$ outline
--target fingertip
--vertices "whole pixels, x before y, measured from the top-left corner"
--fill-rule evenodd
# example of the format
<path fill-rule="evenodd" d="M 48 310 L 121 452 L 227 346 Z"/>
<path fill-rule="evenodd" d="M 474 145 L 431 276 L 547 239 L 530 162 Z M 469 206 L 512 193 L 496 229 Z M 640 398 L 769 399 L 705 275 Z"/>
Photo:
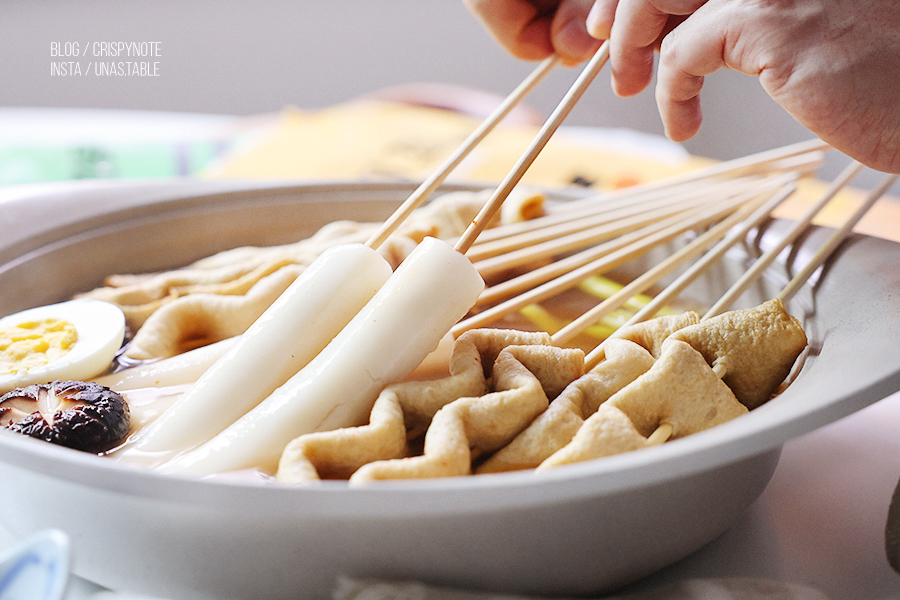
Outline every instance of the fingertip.
<path fill-rule="evenodd" d="M 559 24 L 557 29 L 552 32 L 552 41 L 555 52 L 564 58 L 567 63 L 580 63 L 590 58 L 599 47 L 600 42 L 590 35 L 583 20 L 576 18 L 571 18 Z"/>
<path fill-rule="evenodd" d="M 515 57 L 524 60 L 541 60 L 553 54 L 554 50 L 550 38 L 551 17 L 539 13 L 536 6 L 520 0 L 463 0 L 466 7 L 481 23 L 498 44 Z"/>
<path fill-rule="evenodd" d="M 622 51 L 617 55 L 611 57 L 612 88 L 615 94 L 620 97 L 629 97 L 634 96 L 645 90 L 652 80 L 654 58 L 652 49 L 637 49 L 631 52 Z"/>
<path fill-rule="evenodd" d="M 664 53 L 661 57 L 657 78 L 655 94 L 656 100 L 668 137 L 674 141 L 684 141 L 691 138 L 699 131 L 702 121 L 700 96 L 705 80 L 704 76 L 694 74 L 677 66 L 673 61 L 674 53 Z"/>
<path fill-rule="evenodd" d="M 585 27 L 588 33 L 593 37 L 600 40 L 604 40 L 609 39 L 615 14 L 616 3 L 599 0 L 593 3 L 586 19 Z"/>
<path fill-rule="evenodd" d="M 699 95 L 685 101 L 662 103 L 658 104 L 666 135 L 669 139 L 675 142 L 683 142 L 689 140 L 697 134 L 702 124 L 702 113 Z"/>
<path fill-rule="evenodd" d="M 617 97 L 624 98 L 629 98 L 637 95 L 646 88 L 646 84 L 635 83 L 631 78 L 620 78 L 613 74 L 612 79 L 612 90 Z"/>
<path fill-rule="evenodd" d="M 549 19 L 537 19 L 523 27 L 513 41 L 507 44 L 508 50 L 517 58 L 524 60 L 542 60 L 556 53 L 551 38 L 551 25 Z"/>

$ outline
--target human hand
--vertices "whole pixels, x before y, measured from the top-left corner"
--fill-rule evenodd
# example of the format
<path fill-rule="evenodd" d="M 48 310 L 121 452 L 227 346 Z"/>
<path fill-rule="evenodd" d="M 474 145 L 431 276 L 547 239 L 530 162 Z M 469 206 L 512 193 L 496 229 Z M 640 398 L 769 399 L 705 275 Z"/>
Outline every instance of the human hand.
<path fill-rule="evenodd" d="M 758 77 L 765 91 L 799 122 L 836 148 L 876 169 L 900 173 L 900 20 L 900 8 L 894 0 L 766 0 L 597 0 L 588 15 L 588 32 L 601 39 L 610 38 L 610 62 L 615 92 L 623 96 L 635 95 L 648 85 L 652 76 L 654 48 L 660 50 L 656 98 L 668 137 L 679 142 L 690 138 L 698 131 L 702 120 L 699 97 L 704 77 L 724 67 Z"/>
<path fill-rule="evenodd" d="M 557 53 L 567 64 L 577 64 L 590 58 L 599 47 L 600 42 L 589 35 L 586 26 L 586 19 L 593 0 L 464 0 L 466 7 L 478 18 L 499 44 L 514 56 L 527 60 L 540 60 Z"/>

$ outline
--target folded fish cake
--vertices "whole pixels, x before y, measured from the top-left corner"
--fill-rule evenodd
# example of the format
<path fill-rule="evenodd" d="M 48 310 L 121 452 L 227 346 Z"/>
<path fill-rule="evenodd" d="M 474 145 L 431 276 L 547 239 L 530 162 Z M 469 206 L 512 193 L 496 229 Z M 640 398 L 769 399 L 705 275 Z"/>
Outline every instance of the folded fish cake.
<path fill-rule="evenodd" d="M 591 371 L 569 384 L 547 409 L 511 442 L 490 457 L 475 470 L 478 474 L 502 472 L 534 468 L 571 441 L 586 419 L 596 412 L 601 405 L 613 395 L 647 371 L 654 364 L 654 359 L 646 349 L 635 343 L 624 339 L 610 339 L 606 346 L 605 359 Z"/>
<path fill-rule="evenodd" d="M 629 417 L 620 409 L 611 405 L 603 405 L 591 418 L 584 422 L 570 442 L 552 454 L 536 467 L 537 472 L 564 465 L 638 450 L 652 445 L 645 436 L 639 432 Z"/>
<path fill-rule="evenodd" d="M 276 478 L 280 483 L 294 485 L 317 481 L 321 479 L 347 479 L 362 466 L 371 462 L 403 457 L 408 454 L 407 438 L 403 412 L 396 393 L 390 386 L 384 390 L 376 401 L 371 412 L 369 424 L 363 426 L 343 428 L 331 431 L 309 433 L 294 439 L 285 448 L 280 459 Z"/>
<path fill-rule="evenodd" d="M 491 390 L 522 386 L 534 377 L 523 372 L 514 360 L 499 358 L 509 346 L 547 348 L 551 345 L 549 333 L 481 328 L 464 333 L 455 342 L 449 364 L 450 375 L 436 380 L 403 382 L 387 386 L 376 400 L 367 425 L 302 435 L 288 444 L 281 456 L 277 477 L 282 483 L 297 484 L 322 478 L 347 478 L 365 464 L 407 457 L 407 438 L 429 428 L 436 414 L 445 406 L 462 398 L 477 399 L 490 396 Z M 442 456 L 444 468 L 454 472 L 469 468 L 469 446 L 460 427 L 451 422 L 461 417 L 455 412 L 450 419 L 445 418 L 431 435 L 431 457 L 414 462 L 401 462 L 403 475 L 407 478 L 436 476 L 436 456 Z M 538 357 L 526 362 L 535 369 L 546 374 L 543 378 L 550 394 L 554 395 L 583 371 L 583 352 L 573 351 L 566 353 L 572 360 L 565 365 Z M 479 410 L 466 411 L 475 420 Z M 486 420 L 482 407 L 480 421 Z M 391 464 L 389 470 L 401 465 Z M 496 418 L 488 414 L 488 420 Z"/>
<path fill-rule="evenodd" d="M 151 360 L 176 356 L 194 348 L 206 345 L 241 334 L 286 290 L 303 270 L 295 265 L 287 265 L 261 278 L 244 294 L 194 293 L 163 304 L 150 314 L 127 347 L 125 356 L 134 360 Z"/>
<path fill-rule="evenodd" d="M 687 343 L 670 338 L 663 344 L 661 356 L 647 372 L 612 397 L 607 403 L 623 411 L 632 421 L 637 429 L 644 437 L 648 437 L 662 424 L 672 425 L 671 439 L 680 438 L 728 421 L 749 411 L 740 403 L 730 388 L 719 379 L 700 354 Z"/>
<path fill-rule="evenodd" d="M 584 374 L 584 353 L 579 349 L 561 348 L 548 344 L 544 345 L 508 346 L 497 358 L 494 368 L 494 396 L 474 400 L 466 410 L 468 423 L 471 429 L 469 439 L 472 446 L 484 451 L 494 451 L 504 446 L 529 423 L 547 408 L 549 401 L 555 398 L 574 381 Z"/>
<path fill-rule="evenodd" d="M 584 359 L 580 352 L 554 347 L 548 334 L 500 330 L 471 330 L 456 340 L 450 365 L 451 376 L 435 381 L 402 383 L 386 388 L 372 413 L 369 425 L 340 432 L 304 436 L 292 443 L 284 453 L 278 479 L 295 483 L 324 476 L 348 477 L 356 484 L 381 479 L 457 476 L 472 473 L 473 456 L 485 456 L 474 472 L 478 474 L 537 468 L 542 469 L 631 451 L 696 433 L 740 416 L 769 397 L 785 377 L 807 341 L 798 321 L 788 314 L 779 300 L 773 300 L 753 309 L 731 312 L 702 322 L 696 313 L 665 316 L 624 328 L 605 343 L 605 359 L 589 373 L 581 374 Z M 405 439 L 426 427 L 424 454 L 409 457 Z"/>
<path fill-rule="evenodd" d="M 715 374 L 702 355 L 684 341 L 669 339 L 663 344 L 661 355 L 649 370 L 615 394 L 585 421 L 571 442 L 544 461 L 538 469 L 544 469 L 580 461 L 612 455 L 653 445 L 656 441 L 652 436 L 656 430 L 664 426 L 672 428 L 670 438 L 680 438 L 712 427 L 747 413 L 748 409 L 740 403 L 730 389 Z"/>
<path fill-rule="evenodd" d="M 688 326 L 673 333 L 670 338 L 686 342 L 703 355 L 709 365 L 715 369 L 741 402 L 749 409 L 755 408 L 769 400 L 780 384 L 786 379 L 796 360 L 807 344 L 807 338 L 798 320 L 787 312 L 782 302 L 776 298 L 753 308 L 728 312 L 694 325 Z"/>
<path fill-rule="evenodd" d="M 659 358 L 663 342 L 673 333 L 686 327 L 700 323 L 700 317 L 697 313 L 690 311 L 684 313 L 662 316 L 637 323 L 621 328 L 612 335 L 610 339 L 622 339 L 631 341 L 646 349 L 654 358 Z"/>
<path fill-rule="evenodd" d="M 550 399 L 583 374 L 584 356 L 582 350 L 560 348 L 549 345 L 520 345 L 505 347 L 494 364 L 493 391 L 479 397 L 460 398 L 443 407 L 434 417 L 425 437 L 423 455 L 407 458 L 374 462 L 361 467 L 349 480 L 353 485 L 377 480 L 457 476 L 472 474 L 472 453 L 492 452 L 506 445 L 540 414 L 547 409 Z"/>

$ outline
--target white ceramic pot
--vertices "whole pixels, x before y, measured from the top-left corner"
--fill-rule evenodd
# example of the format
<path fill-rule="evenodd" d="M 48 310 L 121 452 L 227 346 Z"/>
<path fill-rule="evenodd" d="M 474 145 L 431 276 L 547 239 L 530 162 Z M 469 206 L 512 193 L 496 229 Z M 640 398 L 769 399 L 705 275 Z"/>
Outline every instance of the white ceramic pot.
<path fill-rule="evenodd" d="M 811 349 L 795 382 L 777 399 L 729 423 L 661 446 L 537 474 L 529 472 L 437 480 L 388 482 L 354 490 L 337 481 L 299 489 L 204 481 L 162 475 L 0 431 L 0 520 L 19 537 L 52 526 L 71 536 L 75 573 L 108 587 L 177 599 L 327 598 L 339 575 L 403 579 L 520 593 L 564 595 L 597 594 L 638 579 L 693 552 L 726 530 L 766 487 L 784 441 L 832 421 L 900 389 L 900 313 L 895 308 L 900 292 L 900 245 L 856 236 L 832 259 L 815 288 L 804 289 L 790 308 L 804 322 Z M 0 243 L 0 314 L 57 301 L 95 286 L 109 273 L 168 269 L 233 246 L 293 242 L 333 219 L 380 220 L 410 192 L 411 185 L 274 185 L 194 182 L 116 186 L 84 193 L 52 194 L 22 202 L 0 204 L 0 222 L 15 225 Z M 697 298 L 715 297 L 744 266 L 741 251 L 690 290 Z M 745 305 L 772 297 L 779 287 L 778 269 L 741 299 Z M 826 232 L 816 231 L 794 250 L 799 262 L 819 245 Z M 758 237 L 763 247 L 778 223 Z"/>

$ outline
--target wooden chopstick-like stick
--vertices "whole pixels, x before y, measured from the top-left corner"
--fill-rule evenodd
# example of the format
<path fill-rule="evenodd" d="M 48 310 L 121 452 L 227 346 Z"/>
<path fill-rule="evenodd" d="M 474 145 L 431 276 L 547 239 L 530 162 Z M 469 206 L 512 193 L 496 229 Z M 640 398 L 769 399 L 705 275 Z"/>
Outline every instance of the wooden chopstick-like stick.
<path fill-rule="evenodd" d="M 538 267 L 520 275 L 506 280 L 489 287 L 483 292 L 476 303 L 477 307 L 493 304 L 566 274 L 573 270 L 612 254 L 626 247 L 632 247 L 668 228 L 683 221 L 684 215 L 673 215 L 661 221 L 650 223 L 641 228 L 575 254 Z M 700 209 L 695 209 L 690 214 L 695 215 Z"/>
<path fill-rule="evenodd" d="M 665 302 L 676 296 L 713 261 L 719 259 L 729 247 L 748 233 L 751 228 L 757 225 L 787 196 L 783 198 L 775 197 L 757 210 L 757 216 L 748 218 L 739 229 L 735 230 L 691 268 L 627 321 L 623 327 L 654 317 Z M 756 265 L 768 266 L 786 245 L 795 239 L 801 230 L 809 227 L 813 217 L 843 187 L 858 173 L 861 167 L 854 160 L 832 184 L 817 203 L 811 207 L 803 219 L 784 235 L 777 245 L 754 263 L 752 271 L 755 275 L 751 281 L 745 274 L 743 283 L 737 282 L 701 319 L 705 320 L 728 309 L 736 297 L 761 275 L 763 268 Z M 787 303 L 807 281 L 812 274 L 828 259 L 866 213 L 887 191 L 897 179 L 898 175 L 887 175 L 878 186 L 871 191 L 860 205 L 829 238 L 800 272 L 795 275 L 776 297 Z M 585 370 L 593 369 L 603 359 L 605 340 L 585 356 Z"/>
<path fill-rule="evenodd" d="M 588 276 L 612 269 L 644 253 L 651 248 L 671 240 L 689 230 L 705 226 L 720 220 L 726 215 L 738 209 L 741 203 L 747 200 L 724 202 L 718 207 L 706 208 L 672 223 L 650 235 L 641 235 L 639 239 L 617 250 L 594 261 L 589 262 L 537 287 L 533 287 L 509 300 L 461 321 L 452 331 L 455 337 L 467 330 L 488 324 L 513 312 L 528 304 L 548 298 L 576 285 Z"/>
<path fill-rule="evenodd" d="M 846 238 L 855 226 L 875 203 L 882 197 L 899 177 L 895 174 L 885 176 L 879 185 L 871 191 L 854 213 L 832 234 L 823 246 L 813 257 L 801 271 L 795 275 L 784 289 L 776 296 L 785 303 L 789 301 L 816 270 L 831 256 L 834 251 Z"/>
<path fill-rule="evenodd" d="M 625 246 L 636 244 L 666 228 L 692 223 L 684 217 L 701 214 L 704 207 L 714 203 L 729 210 L 760 195 L 771 192 L 788 181 L 793 181 L 799 176 L 794 173 L 787 173 L 761 181 L 752 179 L 753 187 L 744 186 L 736 189 L 730 189 L 717 182 L 710 186 L 716 193 L 706 197 L 702 194 L 696 194 L 705 201 L 691 207 L 684 207 L 660 219 L 653 218 L 639 228 L 621 232 L 619 237 L 530 271 L 492 286 L 483 292 L 475 306 L 490 305 L 555 278 L 560 277 L 572 270 L 611 254 Z M 535 260 L 548 257 L 540 245 L 512 253 L 474 264 L 483 275 L 491 275 L 498 269 L 516 267 L 522 263 L 522 256 Z M 606 226 L 598 226 L 596 230 L 605 231 Z M 736 199 L 736 204 L 721 204 Z M 557 250 L 567 249 L 564 245 Z"/>
<path fill-rule="evenodd" d="M 596 239 L 595 235 L 601 235 L 599 228 L 606 228 L 613 235 L 620 231 L 632 230 L 644 222 L 650 222 L 656 214 L 660 218 L 691 207 L 703 202 L 718 201 L 729 194 L 735 194 L 759 183 L 759 177 L 749 177 L 708 183 L 701 189 L 692 187 L 654 196 L 647 200 L 638 198 L 625 202 L 599 202 L 600 208 L 570 215 L 564 220 L 544 221 L 544 226 L 484 243 L 476 243 L 467 254 L 472 262 L 487 267 L 494 258 L 503 263 L 507 257 L 511 258 L 514 251 L 529 249 L 534 252 L 538 244 L 562 245 L 564 236 L 571 240 L 586 239 Z M 539 221 L 541 217 L 524 222 Z M 583 233 L 591 230 L 594 234 Z M 629 223 L 638 224 L 632 227 Z"/>
<path fill-rule="evenodd" d="M 844 170 L 828 187 L 817 202 L 813 204 L 801 218 L 792 225 L 777 244 L 768 250 L 761 256 L 757 260 L 705 314 L 704 319 L 717 315 L 727 310 L 740 295 L 759 278 L 765 269 L 772 264 L 779 254 L 807 228 L 817 214 L 833 199 L 835 195 L 857 175 L 863 167 L 859 162 L 853 161 Z"/>
<path fill-rule="evenodd" d="M 549 214 L 535 219 L 500 226 L 484 231 L 473 246 L 473 251 L 484 245 L 491 245 L 504 238 L 513 237 L 553 225 L 565 223 L 629 206 L 655 202 L 672 195 L 692 194 L 707 189 L 714 180 L 726 182 L 787 172 L 812 175 L 822 165 L 824 153 L 820 147 L 823 143 L 816 140 L 819 144 L 814 145 L 810 142 L 803 143 L 799 154 L 796 144 L 779 150 L 779 154 L 785 154 L 772 159 L 773 151 L 769 151 L 756 161 L 749 161 L 745 158 L 727 162 L 733 166 L 723 170 L 719 164 L 715 168 L 707 167 L 676 176 L 645 183 L 550 207 Z M 805 150 L 812 145 L 813 150 Z"/>
<path fill-rule="evenodd" d="M 729 216 L 647 271 L 643 273 L 602 302 L 552 335 L 553 342 L 561 346 L 623 305 L 632 297 L 643 292 L 667 275 L 673 272 L 685 263 L 698 255 L 715 242 L 725 237 L 729 230 L 752 217 L 760 207 L 766 204 L 770 196 L 763 194 L 757 194 L 757 198 L 745 207 Z M 794 186 L 791 182 L 785 182 L 792 190 Z"/>
<path fill-rule="evenodd" d="M 695 263 L 631 318 L 627 323 L 629 325 L 653 317 L 664 305 L 680 293 L 710 266 L 719 259 L 733 246 L 746 237 L 750 230 L 757 226 L 770 216 L 771 212 L 782 203 L 796 191 L 796 183 L 790 182 L 783 186 L 771 199 L 759 208 L 699 260 Z"/>
<path fill-rule="evenodd" d="M 659 222 L 682 213 L 710 204 L 709 198 L 696 197 L 690 200 L 681 202 L 673 206 L 658 208 L 637 213 L 624 218 L 600 224 L 588 229 L 530 244 L 526 244 L 521 248 L 478 261 L 473 261 L 480 273 L 485 277 L 524 265 L 539 262 L 545 259 L 596 244 L 619 235 L 635 231 L 653 223 Z"/>
<path fill-rule="evenodd" d="M 609 57 L 609 43 L 607 39 L 601 46 L 589 62 L 540 130 L 536 137 L 470 225 L 456 243 L 455 249 L 465 254 L 479 235 L 537 157 L 552 135 L 558 128 L 607 61 Z"/>
<path fill-rule="evenodd" d="M 404 202 L 380 227 L 366 243 L 369 247 L 377 249 L 416 208 L 435 191 L 446 178 L 462 161 L 509 113 L 516 106 L 533 90 L 560 61 L 559 57 L 555 55 L 544 60 L 497 107 L 430 176 L 420 184 Z"/>
<path fill-rule="evenodd" d="M 737 243 L 746 237 L 750 230 L 768 218 L 773 210 L 782 203 L 796 191 L 796 183 L 790 182 L 784 185 L 771 199 L 758 208 L 737 227 L 732 230 L 699 260 L 683 273 L 622 325 L 624 327 L 652 318 L 668 302 L 679 295 L 685 288 Z M 604 357 L 604 349 L 606 339 L 585 356 L 585 369 L 589 370 L 596 366 Z"/>

